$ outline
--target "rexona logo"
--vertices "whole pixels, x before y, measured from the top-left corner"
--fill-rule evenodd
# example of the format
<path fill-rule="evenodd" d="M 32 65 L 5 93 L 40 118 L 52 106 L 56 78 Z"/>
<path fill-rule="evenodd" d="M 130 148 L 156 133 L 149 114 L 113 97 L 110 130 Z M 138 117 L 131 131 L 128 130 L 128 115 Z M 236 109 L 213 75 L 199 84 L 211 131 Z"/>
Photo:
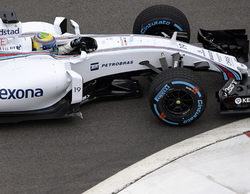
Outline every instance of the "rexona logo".
<path fill-rule="evenodd" d="M 20 32 L 20 28 L 15 29 L 17 30 L 5 29 L 0 29 L 0 36 L 9 35 L 13 35 L 21 33 Z"/>
<path fill-rule="evenodd" d="M 43 93 L 43 89 L 39 88 L 33 89 L 7 89 L 3 88 L 1 89 L 0 90 L 0 100 L 13 100 L 18 99 L 31 98 L 42 97 L 44 92 Z"/>

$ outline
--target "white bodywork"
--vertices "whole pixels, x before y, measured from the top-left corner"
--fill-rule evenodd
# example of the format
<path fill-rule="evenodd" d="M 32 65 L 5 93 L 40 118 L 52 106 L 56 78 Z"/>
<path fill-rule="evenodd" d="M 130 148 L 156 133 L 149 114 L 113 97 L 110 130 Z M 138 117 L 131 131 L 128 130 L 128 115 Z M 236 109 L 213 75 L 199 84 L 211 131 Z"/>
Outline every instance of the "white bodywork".
<path fill-rule="evenodd" d="M 70 91 L 72 91 L 72 104 L 80 103 L 84 95 L 82 92 L 82 84 L 98 78 L 115 74 L 144 70 L 149 69 L 148 67 L 138 64 L 142 61 L 148 61 L 157 68 L 162 68 L 159 59 L 162 57 L 166 57 L 168 64 L 172 66 L 172 54 L 179 53 L 183 58 L 183 66 L 194 66 L 194 63 L 201 62 L 208 62 L 210 66 L 210 70 L 222 72 L 225 80 L 231 77 L 241 81 L 242 74 L 247 73 L 247 67 L 237 61 L 235 57 L 214 52 L 182 42 L 176 41 L 175 36 L 171 39 L 161 37 L 157 37 L 142 35 L 75 35 L 66 33 L 62 35 L 57 23 L 63 18 L 57 18 L 54 25 L 43 22 L 34 22 L 20 23 L 14 28 L 19 30 L 15 36 L 9 34 L 5 35 L 0 35 L 0 104 L 1 112 L 24 111 L 33 111 L 45 109 L 55 104 L 61 99 Z M 89 53 L 82 52 L 82 54 L 77 56 L 61 55 L 53 55 L 47 51 L 41 52 L 32 52 L 32 44 L 31 39 L 35 33 L 41 31 L 50 33 L 56 37 L 57 41 L 57 45 L 65 44 L 77 37 L 82 36 L 88 36 L 94 38 L 97 42 L 98 47 L 96 51 Z M 7 28 L 11 27 L 4 24 L 0 20 L 0 29 Z M 80 32 L 73 20 L 72 23 L 75 27 L 76 34 Z"/>

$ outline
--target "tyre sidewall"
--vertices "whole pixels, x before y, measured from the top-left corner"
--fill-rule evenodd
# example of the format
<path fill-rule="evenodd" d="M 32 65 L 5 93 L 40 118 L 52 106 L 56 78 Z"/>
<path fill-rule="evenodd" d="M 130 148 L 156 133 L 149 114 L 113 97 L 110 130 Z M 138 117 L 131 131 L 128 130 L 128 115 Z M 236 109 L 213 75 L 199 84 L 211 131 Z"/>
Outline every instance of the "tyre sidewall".
<path fill-rule="evenodd" d="M 173 33 L 173 32 L 178 31 L 182 32 L 184 31 L 190 33 L 188 29 L 185 29 L 185 27 L 178 23 L 170 19 L 162 17 L 157 18 L 153 19 L 152 19 L 145 22 L 137 29 L 139 34 L 142 34 L 155 35 L 154 32 L 156 29 L 164 29 L 161 31 L 166 33 L 166 31 L 163 30 L 167 28 L 169 32 L 172 32 L 166 34 L 170 36 L 171 37 Z M 190 39 L 181 38 L 178 37 L 178 40 L 186 41 L 186 42 Z"/>
<path fill-rule="evenodd" d="M 182 81 L 173 79 L 172 80 L 164 81 L 156 87 L 150 99 L 151 99 L 151 107 L 156 116 L 161 120 L 166 123 L 173 125 L 185 125 L 190 123 L 199 118 L 200 114 L 201 115 L 205 108 L 206 104 L 205 95 L 203 94 L 203 90 L 192 81 L 190 80 L 183 80 L 182 78 Z M 175 114 L 167 109 L 164 105 L 164 100 L 166 96 L 167 95 L 171 92 L 176 91 L 176 90 L 181 91 L 179 90 L 184 91 L 192 97 L 193 103 L 191 109 L 186 112 L 182 114 Z"/>

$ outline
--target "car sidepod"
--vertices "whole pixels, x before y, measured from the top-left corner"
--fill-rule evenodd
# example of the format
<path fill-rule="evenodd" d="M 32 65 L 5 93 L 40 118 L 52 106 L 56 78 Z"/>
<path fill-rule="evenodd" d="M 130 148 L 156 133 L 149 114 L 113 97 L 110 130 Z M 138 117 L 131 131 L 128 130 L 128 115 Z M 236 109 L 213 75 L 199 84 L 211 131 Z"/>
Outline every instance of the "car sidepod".
<path fill-rule="evenodd" d="M 77 78 L 77 73 L 74 74 L 66 64 L 59 60 L 54 59 L 53 57 L 44 55 L 40 56 L 30 56 L 0 61 L 0 110 L 1 120 L 8 116 L 16 120 L 16 116 L 19 118 L 18 121 L 25 120 L 25 116 L 33 117 L 38 116 L 36 119 L 45 118 L 55 118 L 64 116 L 75 111 L 72 104 L 76 104 L 81 101 L 81 95 L 78 97 L 74 97 L 77 95 L 72 95 L 72 88 L 74 84 L 79 84 L 79 80 L 81 85 L 79 85 L 81 91 L 82 80 Z"/>

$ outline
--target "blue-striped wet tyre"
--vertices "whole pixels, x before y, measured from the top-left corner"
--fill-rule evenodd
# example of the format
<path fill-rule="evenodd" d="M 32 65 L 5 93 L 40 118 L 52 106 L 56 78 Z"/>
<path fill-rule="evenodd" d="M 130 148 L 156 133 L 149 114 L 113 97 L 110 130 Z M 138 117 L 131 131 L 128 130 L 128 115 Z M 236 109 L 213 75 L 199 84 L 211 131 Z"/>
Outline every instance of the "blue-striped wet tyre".
<path fill-rule="evenodd" d="M 189 42 L 190 38 L 190 28 L 189 23 L 185 15 L 178 9 L 174 7 L 167 5 L 155 5 L 144 10 L 138 15 L 134 23 L 133 29 L 133 33 L 136 34 L 140 34 L 155 35 L 162 36 L 162 32 L 166 33 L 170 38 L 174 32 L 177 31 L 182 32 L 186 32 L 184 37 L 181 37 L 181 35 L 177 36 L 177 39 L 181 41 L 188 42 Z"/>
<path fill-rule="evenodd" d="M 204 111 L 206 106 L 207 96 L 205 91 L 200 84 L 200 80 L 198 76 L 193 74 L 195 73 L 189 69 L 183 68 L 170 68 L 166 71 L 162 72 L 154 78 L 150 88 L 150 95 L 149 99 L 152 110 L 155 116 L 163 122 L 167 124 L 178 126 L 189 124 L 196 120 L 201 116 Z"/>

